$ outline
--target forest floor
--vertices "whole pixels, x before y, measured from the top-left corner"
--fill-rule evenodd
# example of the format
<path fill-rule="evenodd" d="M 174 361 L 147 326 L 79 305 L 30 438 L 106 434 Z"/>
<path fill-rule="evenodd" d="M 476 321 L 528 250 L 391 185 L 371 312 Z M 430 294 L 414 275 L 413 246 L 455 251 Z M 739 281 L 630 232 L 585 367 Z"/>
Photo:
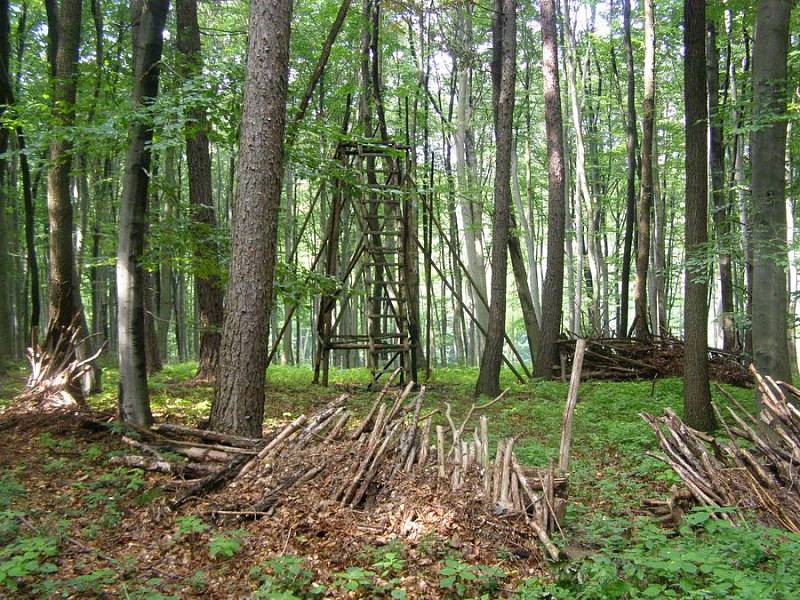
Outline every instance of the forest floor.
<path fill-rule="evenodd" d="M 169 477 L 111 465 L 109 459 L 128 450 L 113 434 L 82 429 L 68 422 L 48 420 L 0 431 L 0 597 L 172 598 L 440 597 L 599 598 L 787 598 L 800 597 L 800 538 L 756 525 L 735 529 L 703 510 L 692 511 L 676 530 L 659 526 L 641 509 L 644 498 L 665 498 L 678 479 L 664 464 L 645 453 L 656 450 L 655 438 L 638 412 L 660 414 L 669 406 L 681 414 L 682 380 L 582 383 L 574 424 L 568 505 L 562 536 L 555 537 L 568 559 L 532 569 L 509 549 L 475 563 L 453 540 L 431 535 L 412 545 L 399 540 L 378 544 L 313 540 L 277 517 L 232 524 L 192 510 L 165 511 Z M 504 373 L 508 396 L 487 410 L 493 440 L 517 434 L 516 455 L 523 464 L 542 466 L 557 455 L 567 384 L 540 381 L 518 386 Z M 331 388 L 312 387 L 309 368 L 271 367 L 268 374 L 265 431 L 321 406 L 345 389 L 354 392 L 349 404 L 355 413 L 365 413 L 376 395 L 364 388 L 369 376 L 365 370 L 335 371 Z M 212 388 L 190 384 L 195 364 L 172 364 L 151 379 L 151 400 L 156 420 L 196 425 L 208 415 L 213 395 Z M 436 369 L 427 384 L 426 409 L 450 401 L 457 416 L 465 414 L 471 405 L 476 369 Z M 0 376 L 0 409 L 9 404 L 27 375 L 21 366 Z M 104 392 L 89 399 L 94 409 L 113 410 L 116 399 L 116 371 L 110 367 L 104 371 Z M 742 404 L 753 407 L 753 390 L 726 387 Z M 725 401 L 712 387 L 715 400 Z"/>

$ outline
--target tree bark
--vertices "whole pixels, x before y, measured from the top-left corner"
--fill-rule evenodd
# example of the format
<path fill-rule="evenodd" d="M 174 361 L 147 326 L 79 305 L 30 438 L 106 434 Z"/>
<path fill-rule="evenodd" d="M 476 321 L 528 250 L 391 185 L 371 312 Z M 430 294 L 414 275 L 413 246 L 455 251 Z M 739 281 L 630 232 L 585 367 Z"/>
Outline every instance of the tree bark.
<path fill-rule="evenodd" d="M 9 131 L 4 127 L 0 127 L 0 274 L 0 340 L 4 340 L 0 347 L 0 368 L 12 358 L 12 348 L 13 330 L 12 325 L 10 285 L 12 278 L 9 269 L 9 263 L 8 258 L 11 254 L 8 242 L 6 221 L 7 203 L 6 187 L 7 166 L 5 155 L 8 149 L 9 141 Z M 4 115 L 6 109 L 12 102 L 12 96 L 10 74 L 10 25 L 9 4 L 8 0 L 0 0 L 0 120 Z"/>
<path fill-rule="evenodd" d="M 626 110 L 625 119 L 626 141 L 626 197 L 625 226 L 621 275 L 619 309 L 617 328 L 617 336 L 621 338 L 628 336 L 629 289 L 634 222 L 636 218 L 636 149 L 638 142 L 636 109 L 635 104 L 635 82 L 634 63 L 631 36 L 631 11 L 630 0 L 623 0 L 623 30 L 626 64 Z"/>
<path fill-rule="evenodd" d="M 651 209 L 653 205 L 653 146 L 655 95 L 655 33 L 654 0 L 644 0 L 645 26 L 645 47 L 644 92 L 641 157 L 642 161 L 640 193 L 638 211 L 638 240 L 636 268 L 635 309 L 635 332 L 637 337 L 646 338 L 650 336 L 650 329 L 648 316 L 647 279 L 649 262 Z"/>
<path fill-rule="evenodd" d="M 684 0 L 684 44 L 685 50 L 684 75 L 685 125 L 686 129 L 685 182 L 686 221 L 685 226 L 685 289 L 684 322 L 685 351 L 684 358 L 684 410 L 686 423 L 698 430 L 709 431 L 714 428 L 714 416 L 710 401 L 707 341 L 708 294 L 707 271 L 704 258 L 706 253 L 708 211 L 707 120 L 705 45 L 705 0 Z"/>
<path fill-rule="evenodd" d="M 495 167 L 491 296 L 487 334 L 476 385 L 476 395 L 485 394 L 495 396 L 500 392 L 499 377 L 504 345 L 509 231 L 511 200 L 510 176 L 513 141 L 513 122 L 516 69 L 516 0 L 495 0 L 495 12 L 493 26 L 493 52 L 492 69 L 495 134 Z M 519 243 L 517 239 L 516 248 L 519 252 Z"/>
<path fill-rule="evenodd" d="M 209 127 L 204 109 L 199 107 L 192 110 L 190 127 L 186 131 L 186 146 L 192 226 L 194 232 L 195 290 L 200 331 L 200 345 L 196 378 L 203 380 L 213 380 L 218 366 L 223 316 L 223 292 L 218 275 L 214 271 L 221 253 L 215 240 L 216 219 L 213 201 L 211 163 L 207 133 Z M 196 0 L 176 0 L 177 47 L 182 56 L 181 72 L 187 82 L 202 72 L 202 59 Z"/>
<path fill-rule="evenodd" d="M 548 164 L 548 223 L 547 264 L 542 296 L 541 347 L 536 360 L 534 373 L 537 377 L 552 378 L 552 365 L 558 363 L 557 342 L 561 327 L 564 268 L 564 244 L 566 212 L 566 204 L 564 180 L 564 151 L 558 61 L 558 43 L 555 0 L 541 0 L 541 21 L 543 56 L 542 65 Z"/>
<path fill-rule="evenodd" d="M 73 213 L 70 192 L 70 175 L 72 164 L 72 145 L 70 129 L 75 120 L 75 102 L 76 98 L 81 22 L 81 0 L 63 0 L 58 18 L 56 63 L 54 68 L 53 115 L 58 132 L 50 144 L 50 164 L 48 172 L 49 256 L 49 316 L 59 330 L 68 327 L 75 316 L 83 311 L 78 286 L 72 236 L 73 232 Z"/>
<path fill-rule="evenodd" d="M 146 427 L 152 422 L 147 383 L 145 312 L 145 273 L 141 262 L 144 250 L 151 158 L 150 142 L 153 136 L 152 124 L 143 119 L 137 119 L 129 128 L 122 198 L 120 207 L 117 267 L 118 335 L 120 380 L 119 387 L 119 415 L 122 420 Z M 135 107 L 144 107 L 153 103 L 158 94 L 160 63 L 162 54 L 163 34 L 168 8 L 168 0 L 143 0 L 140 5 L 132 4 L 134 73 L 132 98 Z"/>
<path fill-rule="evenodd" d="M 476 200 L 475 176 L 470 174 L 470 169 L 468 153 L 471 134 L 471 62 L 474 51 L 471 6 L 466 6 L 460 12 L 458 19 L 460 25 L 459 38 L 461 59 L 456 62 L 459 67 L 457 79 L 457 103 L 456 107 L 457 123 L 454 139 L 456 159 L 456 174 L 459 191 L 459 208 L 457 216 L 463 238 L 470 278 L 475 282 L 475 286 L 470 285 L 469 289 L 477 319 L 482 328 L 486 329 L 489 317 L 487 306 L 481 301 L 480 296 L 488 300 L 486 277 L 486 270 L 478 239 L 481 224 L 480 219 L 475 220 Z M 475 336 L 470 336 L 472 343 L 467 349 L 470 365 L 475 363 L 474 357 L 479 356 L 483 341 L 481 334 L 476 332 Z"/>
<path fill-rule="evenodd" d="M 787 103 L 787 63 L 790 15 L 792 4 L 791 0 L 765 0 L 758 3 L 753 59 L 753 122 L 756 127 L 752 134 L 751 160 L 752 168 L 752 243 L 754 252 L 752 325 L 754 362 L 760 373 L 787 382 L 792 381 L 787 342 L 787 298 L 785 260 L 786 254 L 785 177 L 786 122 L 781 116 L 785 114 Z"/>
<path fill-rule="evenodd" d="M 285 133 L 291 0 L 252 0 L 250 8 L 249 41 L 243 108 L 237 190 L 234 206 L 230 275 L 226 300 L 217 391 L 211 411 L 210 428 L 215 431 L 251 437 L 260 437 L 262 429 L 269 315 L 271 308 L 277 245 L 277 221 L 283 172 L 283 141 Z"/>
<path fill-rule="evenodd" d="M 719 52 L 717 48 L 717 36 L 715 24 L 711 20 L 707 25 L 706 58 L 707 68 L 708 108 L 710 139 L 709 147 L 713 205 L 712 209 L 720 283 L 720 317 L 723 336 L 723 350 L 733 351 L 735 344 L 735 336 L 732 270 L 730 254 L 728 250 L 730 233 L 730 208 L 726 200 L 725 187 L 723 132 L 723 117 L 719 109 Z"/>

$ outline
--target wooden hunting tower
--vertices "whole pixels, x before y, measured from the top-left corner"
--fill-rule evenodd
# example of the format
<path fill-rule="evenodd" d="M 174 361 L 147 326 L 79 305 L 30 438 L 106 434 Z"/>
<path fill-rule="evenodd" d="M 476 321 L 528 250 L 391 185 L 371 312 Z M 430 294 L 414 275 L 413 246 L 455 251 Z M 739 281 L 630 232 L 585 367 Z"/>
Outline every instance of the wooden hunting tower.
<path fill-rule="evenodd" d="M 317 342 L 314 363 L 314 381 L 327 385 L 331 350 L 364 351 L 374 384 L 400 368 L 399 382 L 417 380 L 416 348 L 418 343 L 417 302 L 419 291 L 415 221 L 411 208 L 412 194 L 408 175 L 409 147 L 388 143 L 347 140 L 339 143 L 335 155 L 339 168 L 331 186 L 333 195 L 324 244 L 324 273 L 343 282 L 337 293 L 321 296 L 317 322 Z M 361 331 L 340 332 L 339 327 L 344 310 L 337 310 L 359 289 L 364 289 L 365 299 Z M 340 256 L 340 237 L 343 215 L 347 209 L 354 222 L 357 242 L 349 256 Z"/>

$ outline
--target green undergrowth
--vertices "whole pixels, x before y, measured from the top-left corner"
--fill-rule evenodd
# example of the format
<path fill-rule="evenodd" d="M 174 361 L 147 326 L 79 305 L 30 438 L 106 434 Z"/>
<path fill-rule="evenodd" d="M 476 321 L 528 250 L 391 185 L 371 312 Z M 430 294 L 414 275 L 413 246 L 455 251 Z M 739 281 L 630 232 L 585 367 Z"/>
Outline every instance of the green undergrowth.
<path fill-rule="evenodd" d="M 511 586 L 512 572 L 495 566 L 471 564 L 456 553 L 434 557 L 441 597 L 596 598 L 800 598 L 799 537 L 753 525 L 737 529 L 701 510 L 693 512 L 676 532 L 656 526 L 641 510 L 642 499 L 664 497 L 678 480 L 668 467 L 645 453 L 657 450 L 654 437 L 639 412 L 661 413 L 669 407 L 682 414 L 682 380 L 675 378 L 655 381 L 586 382 L 581 385 L 573 430 L 568 509 L 563 535 L 554 538 L 573 559 L 552 566 L 550 580 L 526 580 Z M 0 475 L 0 596 L 14 594 L 19 586 L 58 598 L 98 588 L 119 590 L 129 597 L 170 597 L 176 589 L 154 580 L 124 581 L 102 561 L 82 574 L 65 577 L 54 571 L 66 547 L 64 531 L 77 531 L 89 545 L 116 528 L 128 506 L 145 505 L 164 492 L 148 486 L 141 472 L 105 464 L 109 456 L 94 446 L 75 448 L 73 440 L 43 433 L 34 438 L 35 445 L 45 455 L 40 464 L 43 475 L 72 478 L 82 501 L 62 511 L 55 525 L 38 533 L 25 529 L 16 515 L 27 515 L 25 469 L 7 468 Z M 365 549 L 363 561 L 335 573 L 317 572 L 304 557 L 283 556 L 248 567 L 254 598 L 366 597 L 415 597 L 415 592 L 406 585 L 406 548 L 399 544 L 379 551 Z M 510 390 L 506 397 L 486 410 L 492 442 L 511 435 L 518 436 L 516 454 L 523 463 L 540 467 L 557 456 L 567 384 L 541 381 L 519 384 L 504 370 L 501 384 Z M 307 367 L 273 366 L 268 371 L 265 410 L 265 430 L 277 426 L 304 412 L 308 413 L 345 391 L 351 392 L 350 409 L 363 416 L 374 400 L 376 392 L 365 389 L 370 376 L 366 369 L 332 370 L 329 389 L 311 384 L 313 372 Z M 150 379 L 151 403 L 157 419 L 196 424 L 207 418 L 213 398 L 211 386 L 191 384 L 195 363 L 170 364 Z M 426 381 L 424 411 L 443 409 L 433 419 L 444 425 L 443 408 L 449 403 L 458 422 L 474 402 L 473 390 L 477 369 L 436 369 Z M 176 520 L 175 539 L 202 545 L 202 553 L 218 564 L 239 560 L 247 531 L 218 529 L 194 516 Z M 104 392 L 90 399 L 96 409 L 115 409 L 118 371 L 107 367 L 103 373 Z M 24 371 L 11 369 L 4 374 L 0 403 L 7 403 L 24 379 Z M 753 390 L 725 388 L 747 408 L 753 409 Z M 198 572 L 187 585 L 200 596 L 210 574 Z M 95 511 L 92 522 L 80 522 L 85 507 Z M 725 404 L 723 396 L 712 386 L 713 400 Z"/>

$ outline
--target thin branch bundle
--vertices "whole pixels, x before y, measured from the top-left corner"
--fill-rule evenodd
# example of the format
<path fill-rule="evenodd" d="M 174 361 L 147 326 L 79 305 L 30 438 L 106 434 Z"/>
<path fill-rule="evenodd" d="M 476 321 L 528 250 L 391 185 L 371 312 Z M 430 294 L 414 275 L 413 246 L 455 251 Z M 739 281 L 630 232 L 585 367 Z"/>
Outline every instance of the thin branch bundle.
<path fill-rule="evenodd" d="M 757 417 L 753 416 L 722 388 L 718 388 L 736 408 L 713 406 L 715 413 L 727 436 L 725 440 L 694 430 L 686 425 L 673 411 L 667 410 L 662 417 L 654 417 L 645 413 L 641 415 L 654 431 L 665 457 L 653 455 L 671 466 L 680 477 L 696 501 L 711 507 L 734 507 L 754 512 L 758 519 L 769 525 L 800 533 L 800 412 L 794 403 L 800 398 L 800 390 L 761 375 L 751 366 L 761 397 L 761 409 Z M 733 522 L 740 522 L 744 515 L 741 510 L 734 512 L 719 512 L 721 516 Z"/>
<path fill-rule="evenodd" d="M 647 340 L 635 338 L 596 338 L 587 340 L 587 347 L 583 367 L 583 378 L 610 380 L 648 379 L 682 376 L 684 348 L 683 342 L 677 339 L 662 337 L 653 337 Z M 722 383 L 739 386 L 752 386 L 753 380 L 741 360 L 740 355 L 709 347 L 709 372 L 712 379 Z M 555 374 L 564 378 L 575 354 L 576 340 L 560 340 L 559 345 L 562 361 L 562 366 L 554 366 Z"/>
<path fill-rule="evenodd" d="M 303 506 L 305 511 L 333 510 L 345 514 L 356 509 L 362 516 L 365 511 L 398 505 L 419 515 L 426 514 L 413 497 L 421 488 L 435 494 L 436 505 L 459 506 L 496 530 L 509 530 L 519 539 L 529 539 L 542 544 L 547 557 L 558 560 L 559 552 L 549 536 L 560 528 L 566 505 L 567 478 L 552 467 L 540 469 L 522 467 L 514 453 L 516 438 L 498 440 L 496 453 L 491 453 L 488 420 L 482 412 L 505 397 L 506 392 L 491 402 L 470 407 L 464 420 L 456 423 L 449 404 L 445 404 L 446 427 L 432 425 L 433 412 L 422 414 L 425 386 L 416 391 L 412 382 L 394 393 L 387 387 L 378 394 L 364 421 L 349 432 L 344 429 L 351 416 L 346 404 L 348 396 L 343 395 L 310 416 L 302 415 L 261 440 L 223 436 L 182 426 L 158 425 L 127 438 L 135 455 L 115 458 L 119 464 L 176 475 L 177 495 L 170 504 L 175 509 L 189 502 L 203 502 L 213 514 L 233 516 L 240 520 L 273 515 L 278 508 Z M 180 452 L 190 460 L 181 463 L 170 456 Z"/>
<path fill-rule="evenodd" d="M 34 403 L 40 407 L 65 408 L 77 406 L 85 409 L 85 401 L 81 392 L 79 380 L 93 368 L 93 364 L 105 348 L 105 343 L 93 354 L 85 358 L 80 358 L 79 348 L 90 338 L 81 336 L 79 322 L 80 314 L 76 315 L 65 329 L 58 326 L 56 318 L 51 319 L 42 345 L 34 338 L 26 352 L 31 372 L 25 387 L 16 400 L 22 405 Z"/>

